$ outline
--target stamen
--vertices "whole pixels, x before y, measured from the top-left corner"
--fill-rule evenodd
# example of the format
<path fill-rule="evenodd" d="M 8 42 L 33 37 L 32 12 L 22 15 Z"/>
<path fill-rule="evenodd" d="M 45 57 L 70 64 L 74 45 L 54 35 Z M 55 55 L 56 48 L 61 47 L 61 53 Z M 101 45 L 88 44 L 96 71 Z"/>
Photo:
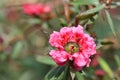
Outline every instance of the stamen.
<path fill-rule="evenodd" d="M 65 45 L 65 49 L 68 53 L 73 54 L 79 51 L 79 47 L 80 48 L 78 44 L 74 42 L 69 42 Z"/>

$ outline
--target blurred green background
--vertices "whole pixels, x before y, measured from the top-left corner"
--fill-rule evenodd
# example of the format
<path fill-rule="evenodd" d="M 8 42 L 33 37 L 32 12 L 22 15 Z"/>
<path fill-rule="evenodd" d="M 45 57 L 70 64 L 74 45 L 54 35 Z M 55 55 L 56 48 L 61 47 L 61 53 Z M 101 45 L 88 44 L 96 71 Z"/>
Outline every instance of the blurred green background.
<path fill-rule="evenodd" d="M 64 15 L 64 9 L 63 4 L 64 6 L 64 0 L 53 0 L 1 0 L 0 3 L 0 80 L 44 80 L 45 75 L 52 69 L 56 66 L 57 66 L 48 55 L 50 50 L 52 49 L 48 42 L 50 33 L 54 30 L 59 30 L 62 26 L 66 26 L 67 22 Z M 101 60 L 97 62 L 99 62 L 96 68 L 91 65 L 89 68 L 85 68 L 84 70 L 86 74 L 87 75 L 83 77 L 84 79 L 82 80 L 110 80 L 110 76 L 111 74 L 115 74 L 116 78 L 120 79 L 120 27 L 120 7 L 115 7 L 117 8 L 108 9 L 109 12 L 111 16 L 114 26 L 116 36 L 113 35 L 113 32 L 107 20 L 106 14 L 102 11 L 97 15 L 98 17 L 91 25 L 90 27 L 92 31 L 96 34 L 98 43 L 97 41 L 98 47 L 100 44 L 100 48 L 96 51 L 102 55 L 103 61 Z M 22 10 L 22 4 L 24 4 L 25 3 L 46 3 L 52 6 L 52 14 L 56 16 L 55 17 L 47 20 L 42 19 L 31 16 L 25 15 Z M 95 70 L 101 69 L 106 72 L 105 73 L 102 77 L 98 75 L 95 74 Z M 109 66 L 110 70 L 113 73 L 109 73 L 109 69 L 106 70 L 106 66 Z M 75 14 L 78 14 L 76 12 L 73 16 L 73 18 Z M 107 0 L 102 0 L 105 1 Z M 115 0 L 118 1 L 120 0 Z"/>

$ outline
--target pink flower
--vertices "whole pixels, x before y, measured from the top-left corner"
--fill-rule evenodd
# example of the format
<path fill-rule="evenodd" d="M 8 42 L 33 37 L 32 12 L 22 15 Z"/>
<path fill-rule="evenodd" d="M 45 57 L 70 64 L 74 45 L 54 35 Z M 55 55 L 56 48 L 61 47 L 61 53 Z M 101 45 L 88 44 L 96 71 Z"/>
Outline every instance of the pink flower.
<path fill-rule="evenodd" d="M 90 61 L 90 56 L 94 55 L 96 52 L 96 44 L 94 43 L 94 39 L 87 34 L 84 33 L 83 28 L 83 27 L 79 25 L 76 27 L 65 27 L 61 28 L 60 32 L 54 31 L 50 36 L 49 43 L 54 47 L 59 49 L 57 50 L 51 50 L 50 54 L 49 52 L 50 55 L 56 63 L 60 66 L 64 65 L 67 61 L 71 61 L 73 63 L 72 65 L 75 69 L 79 71 L 80 70 L 85 66 L 87 66 L 88 67 L 90 63 L 91 59 Z"/>
<path fill-rule="evenodd" d="M 51 7 L 49 5 L 41 4 L 24 4 L 23 6 L 23 10 L 25 14 L 32 15 L 40 15 L 45 13 L 49 13 L 51 11 Z"/>
<path fill-rule="evenodd" d="M 95 71 L 95 75 L 100 76 L 104 76 L 105 74 L 106 73 L 102 70 L 100 69 Z"/>

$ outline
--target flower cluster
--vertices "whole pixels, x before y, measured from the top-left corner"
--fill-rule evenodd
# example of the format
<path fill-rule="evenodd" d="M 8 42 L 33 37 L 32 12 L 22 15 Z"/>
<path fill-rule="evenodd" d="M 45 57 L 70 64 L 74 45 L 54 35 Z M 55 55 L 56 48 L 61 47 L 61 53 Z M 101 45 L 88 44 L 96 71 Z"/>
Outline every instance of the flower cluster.
<path fill-rule="evenodd" d="M 25 14 L 30 15 L 40 15 L 45 13 L 49 13 L 51 11 L 51 7 L 48 5 L 46 5 L 41 3 L 39 4 L 24 4 L 23 6 L 23 10 Z"/>
<path fill-rule="evenodd" d="M 53 59 L 56 63 L 57 65 L 61 66 L 65 64 L 66 64 L 67 61 L 71 61 L 73 63 L 72 65 L 75 69 L 79 71 L 80 70 L 85 66 L 87 66 L 88 67 L 90 63 L 91 59 L 90 61 L 90 56 L 94 55 L 96 52 L 96 44 L 94 43 L 94 39 L 87 34 L 84 33 L 83 28 L 83 27 L 79 25 L 76 27 L 65 27 L 61 28 L 60 32 L 54 31 L 50 36 L 49 43 L 54 47 L 58 49 L 56 50 L 51 50 L 49 54 Z"/>

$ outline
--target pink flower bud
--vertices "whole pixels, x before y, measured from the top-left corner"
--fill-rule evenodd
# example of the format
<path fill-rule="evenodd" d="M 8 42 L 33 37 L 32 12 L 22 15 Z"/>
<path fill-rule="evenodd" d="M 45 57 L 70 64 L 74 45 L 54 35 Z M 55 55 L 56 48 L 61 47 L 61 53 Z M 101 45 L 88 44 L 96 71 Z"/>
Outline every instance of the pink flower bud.
<path fill-rule="evenodd" d="M 106 73 L 102 70 L 100 69 L 95 71 L 95 75 L 100 76 L 104 76 L 105 74 Z"/>

